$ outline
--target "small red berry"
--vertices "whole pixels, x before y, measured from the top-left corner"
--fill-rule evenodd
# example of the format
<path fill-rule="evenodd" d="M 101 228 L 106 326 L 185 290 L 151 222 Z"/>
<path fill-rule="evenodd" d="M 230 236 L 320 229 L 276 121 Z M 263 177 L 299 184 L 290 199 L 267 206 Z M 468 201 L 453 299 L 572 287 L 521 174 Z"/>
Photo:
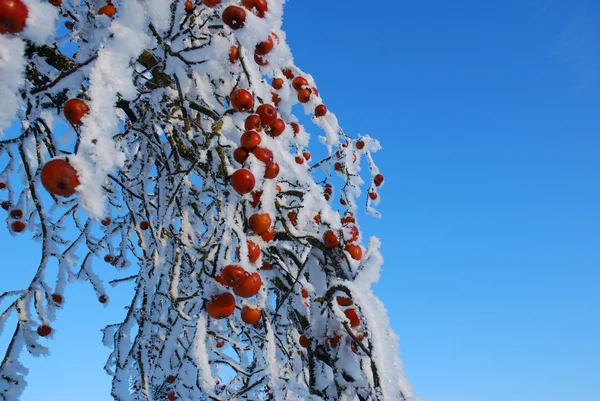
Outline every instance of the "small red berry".
<path fill-rule="evenodd" d="M 10 211 L 10 217 L 14 219 L 21 219 L 23 216 L 23 211 L 19 209 L 14 209 Z"/>
<path fill-rule="evenodd" d="M 61 304 L 63 300 L 63 296 L 59 294 L 55 293 L 51 295 L 51 298 L 55 303 L 60 304 Z"/>
<path fill-rule="evenodd" d="M 45 337 L 51 334 L 52 330 L 51 326 L 43 325 L 37 328 L 37 334 L 42 337 Z"/>
<path fill-rule="evenodd" d="M 23 221 L 17 220 L 18 221 L 14 221 L 11 225 L 12 230 L 15 232 L 19 233 L 24 231 L 26 227 L 25 223 Z"/>
<path fill-rule="evenodd" d="M 317 117 L 321 117 L 325 115 L 327 113 L 327 109 L 325 105 L 321 104 L 315 107 L 315 116 Z"/>

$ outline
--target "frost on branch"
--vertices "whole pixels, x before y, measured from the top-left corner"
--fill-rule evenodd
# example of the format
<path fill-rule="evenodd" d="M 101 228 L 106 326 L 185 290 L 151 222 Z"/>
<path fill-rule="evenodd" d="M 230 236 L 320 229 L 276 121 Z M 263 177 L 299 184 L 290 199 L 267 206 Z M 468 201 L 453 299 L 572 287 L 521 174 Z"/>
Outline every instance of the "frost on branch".
<path fill-rule="evenodd" d="M 381 147 L 377 140 L 366 135 L 355 139 L 344 134 L 333 112 L 327 108 L 313 78 L 295 65 L 281 28 L 283 0 L 201 1 L 123 0 L 81 2 L 68 0 L 0 0 L 0 27 L 1 151 L 0 197 L 7 214 L 7 229 L 14 235 L 30 235 L 41 244 L 40 265 L 28 286 L 3 293 L 0 298 L 7 306 L 0 316 L 2 330 L 9 317 L 16 316 L 13 337 L 0 366 L 0 398 L 17 401 L 25 385 L 26 370 L 18 360 L 23 350 L 39 356 L 48 352 L 40 338 L 55 336 L 52 326 L 67 284 L 75 280 L 88 281 L 99 302 L 109 307 L 111 288 L 125 282 L 134 283 L 134 292 L 124 320 L 103 328 L 104 344 L 113 348 L 104 370 L 113 377 L 112 396 L 118 400 L 409 400 L 412 396 L 398 357 L 397 338 L 391 330 L 385 309 L 371 291 L 382 263 L 375 237 L 365 246 L 354 215 L 365 179 L 370 183 L 365 195 L 367 212 L 374 215 L 383 179 L 371 155 Z M 308 130 L 292 112 L 301 109 L 325 134 L 319 138 L 328 155 L 319 161 L 311 158 Z M 99 270 L 109 264 L 121 277 L 106 283 Z"/>

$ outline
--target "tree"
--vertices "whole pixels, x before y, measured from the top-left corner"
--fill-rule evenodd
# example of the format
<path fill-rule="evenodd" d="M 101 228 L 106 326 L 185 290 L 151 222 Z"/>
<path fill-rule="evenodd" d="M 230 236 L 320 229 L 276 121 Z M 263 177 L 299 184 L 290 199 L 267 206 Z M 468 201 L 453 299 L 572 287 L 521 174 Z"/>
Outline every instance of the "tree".
<path fill-rule="evenodd" d="M 96 265 L 108 262 L 123 275 L 110 285 L 133 281 L 135 290 L 123 321 L 104 328 L 105 342 L 114 348 L 104 369 L 113 377 L 112 396 L 119 400 L 406 400 L 412 393 L 402 374 L 395 337 L 382 304 L 371 292 L 382 262 L 376 237 L 364 244 L 354 214 L 362 187 L 361 162 L 370 170 L 366 211 L 378 216 L 374 207 L 383 178 L 371 156 L 381 145 L 367 134 L 354 139 L 343 133 L 334 114 L 325 107 L 313 78 L 295 66 L 281 27 L 283 0 L 122 1 L 0 0 L 0 129 L 19 121 L 20 133 L 0 139 L 0 152 L 9 160 L 0 174 L 3 208 L 8 211 L 8 228 L 17 236 L 29 231 L 42 244 L 40 265 L 28 288 L 3 293 L 1 299 L 11 301 L 0 317 L 0 326 L 13 314 L 19 316 L 0 368 L 0 398 L 17 401 L 25 385 L 25 371 L 18 358 L 23 349 L 37 356 L 47 352 L 39 337 L 52 336 L 52 323 L 69 281 L 89 280 L 100 302 L 108 304 L 109 295 Z M 326 134 L 321 138 L 328 154 L 319 161 L 311 160 L 308 133 L 292 110 L 298 104 Z M 342 215 L 332 206 L 333 182 L 338 182 Z"/>

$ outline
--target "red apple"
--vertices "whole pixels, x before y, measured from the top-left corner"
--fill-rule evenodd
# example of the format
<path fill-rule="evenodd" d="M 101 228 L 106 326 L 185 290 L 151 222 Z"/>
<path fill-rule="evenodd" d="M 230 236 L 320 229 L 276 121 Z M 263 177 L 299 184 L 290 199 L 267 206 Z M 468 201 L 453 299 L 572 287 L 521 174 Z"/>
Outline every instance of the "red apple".
<path fill-rule="evenodd" d="M 297 226 L 297 212 L 295 211 L 289 211 L 287 215 L 289 220 L 292 225 L 293 226 Z"/>
<path fill-rule="evenodd" d="M 263 191 L 254 191 L 251 193 L 252 199 L 252 201 L 250 201 L 251 206 L 255 208 L 257 207 L 261 200 L 261 197 L 263 193 Z"/>
<path fill-rule="evenodd" d="M 205 307 L 209 316 L 215 319 L 221 319 L 226 318 L 233 314 L 235 310 L 236 301 L 234 295 L 228 292 L 226 292 L 213 296 L 209 301 L 205 303 Z"/>
<path fill-rule="evenodd" d="M 277 93 L 272 93 L 272 100 L 273 104 L 277 107 L 278 105 L 281 101 L 281 99 Z"/>
<path fill-rule="evenodd" d="M 321 216 L 318 214 L 314 216 L 313 219 L 316 224 L 319 225 L 321 224 Z"/>
<path fill-rule="evenodd" d="M 264 18 L 264 14 L 268 9 L 267 1 L 265 0 L 243 0 L 242 3 L 243 6 L 250 11 L 254 12 L 259 18 Z"/>
<path fill-rule="evenodd" d="M 220 1 L 222 0 L 202 0 L 202 3 L 208 7 L 214 7 L 222 2 Z"/>
<path fill-rule="evenodd" d="M 249 152 L 245 149 L 243 147 L 239 147 L 234 151 L 233 156 L 236 161 L 241 164 L 243 164 L 246 160 L 248 158 Z"/>
<path fill-rule="evenodd" d="M 287 78 L 290 79 L 294 78 L 294 73 L 290 70 L 292 69 L 287 68 L 282 70 L 282 74 Z"/>
<path fill-rule="evenodd" d="M 78 177 L 77 172 L 67 160 L 63 159 L 53 159 L 46 163 L 42 169 L 40 176 L 42 184 L 47 191 L 54 195 L 59 196 L 68 197 L 74 194 L 76 189 L 80 183 Z"/>
<path fill-rule="evenodd" d="M 252 108 L 254 104 L 254 100 L 252 94 L 248 91 L 244 89 L 236 89 L 232 94 L 230 98 L 231 104 L 233 108 L 240 112 L 246 111 Z"/>
<path fill-rule="evenodd" d="M 269 64 L 269 61 L 264 59 L 263 58 L 263 57 L 256 54 L 254 54 L 254 61 L 260 66 L 265 66 Z"/>
<path fill-rule="evenodd" d="M 277 118 L 270 126 L 270 135 L 273 137 L 277 137 L 281 135 L 284 132 L 285 128 L 285 123 L 281 118 Z"/>
<path fill-rule="evenodd" d="M 298 164 L 303 164 L 305 160 L 304 158 L 300 156 L 296 156 L 295 158 L 295 162 Z"/>
<path fill-rule="evenodd" d="M 341 223 L 343 224 L 354 223 L 356 222 L 355 218 L 351 215 L 346 215 L 341 219 Z"/>
<path fill-rule="evenodd" d="M 246 131 L 253 130 L 259 133 L 262 129 L 262 125 L 260 116 L 257 114 L 250 114 L 246 119 L 244 125 Z"/>
<path fill-rule="evenodd" d="M 355 244 L 349 244 L 345 247 L 345 251 L 349 253 L 352 258 L 356 260 L 361 260 L 362 258 L 362 250 L 360 246 Z"/>
<path fill-rule="evenodd" d="M 114 5 L 110 4 L 109 4 L 100 8 L 98 12 L 98 15 L 104 15 L 110 18 L 112 18 L 116 12 L 116 9 Z"/>
<path fill-rule="evenodd" d="M 315 115 L 316 117 L 320 117 L 324 116 L 327 112 L 327 109 L 325 105 L 321 104 L 315 107 Z"/>
<path fill-rule="evenodd" d="M 383 183 L 384 179 L 383 175 L 379 174 L 376 174 L 374 178 L 374 182 L 376 186 L 380 186 Z"/>
<path fill-rule="evenodd" d="M 277 177 L 279 173 L 280 169 L 278 164 L 276 163 L 271 163 L 266 166 L 264 177 L 268 179 L 273 179 Z"/>
<path fill-rule="evenodd" d="M 241 313 L 241 318 L 243 322 L 254 325 L 258 323 L 260 320 L 262 316 L 261 310 L 256 308 L 251 308 L 247 306 L 243 306 Z"/>
<path fill-rule="evenodd" d="M 344 313 L 346 317 L 350 320 L 350 325 L 351 327 L 355 327 L 359 325 L 360 323 L 360 319 L 357 314 L 354 308 L 350 308 L 346 310 L 345 309 Z"/>
<path fill-rule="evenodd" d="M 229 53 L 228 58 L 231 63 L 234 63 L 238 58 L 239 54 L 239 50 L 237 46 L 231 46 Z"/>
<path fill-rule="evenodd" d="M 300 103 L 307 103 L 310 99 L 311 94 L 311 90 L 309 89 L 302 89 L 298 91 L 297 98 Z"/>
<path fill-rule="evenodd" d="M 14 209 L 10 211 L 10 217 L 14 219 L 21 219 L 23 216 L 23 211 L 19 209 Z"/>
<path fill-rule="evenodd" d="M 268 104 L 263 104 L 257 108 L 256 112 L 260 116 L 262 125 L 264 126 L 271 125 L 277 118 L 277 110 L 272 105 Z"/>
<path fill-rule="evenodd" d="M 0 0 L 0 34 L 4 34 L 8 33 L 13 34 L 21 32 L 24 29 L 28 15 L 28 7 L 20 0 Z"/>
<path fill-rule="evenodd" d="M 241 266 L 237 265 L 227 265 L 221 270 L 220 277 L 220 281 L 219 282 L 225 286 L 232 287 L 238 283 L 240 279 L 246 276 L 246 272 Z"/>
<path fill-rule="evenodd" d="M 240 169 L 232 174 L 231 179 L 231 184 L 235 191 L 242 195 L 246 194 L 250 192 L 254 189 L 255 183 L 255 178 L 251 171 L 244 169 Z"/>
<path fill-rule="evenodd" d="M 232 5 L 228 7 L 223 11 L 222 18 L 223 22 L 232 29 L 235 30 L 242 28 L 244 25 L 246 17 L 246 13 L 244 9 L 240 7 Z"/>
<path fill-rule="evenodd" d="M 307 337 L 305 335 L 301 335 L 299 339 L 299 344 L 304 348 L 308 348 L 312 344 L 312 340 L 311 340 Z"/>
<path fill-rule="evenodd" d="M 234 288 L 234 292 L 239 296 L 244 298 L 248 298 L 253 296 L 257 294 L 261 287 L 262 283 L 261 276 L 255 272 L 250 275 L 247 275 L 239 281 L 237 285 Z"/>
<path fill-rule="evenodd" d="M 328 230 L 324 233 L 323 237 L 324 245 L 329 248 L 334 248 L 338 246 L 339 246 L 339 239 L 336 233 L 335 234 L 332 230 Z"/>
<path fill-rule="evenodd" d="M 248 222 L 251 229 L 257 234 L 261 234 L 269 229 L 272 223 L 271 216 L 267 213 L 255 213 L 250 217 Z"/>
<path fill-rule="evenodd" d="M 309 84 L 307 80 L 303 77 L 300 76 L 296 77 L 295 77 L 292 82 L 292 87 L 297 91 L 298 91 L 302 90 L 304 86 L 308 86 Z"/>
<path fill-rule="evenodd" d="M 272 81 L 272 87 L 277 90 L 278 90 L 282 88 L 284 82 L 283 79 L 279 78 L 277 78 Z"/>
<path fill-rule="evenodd" d="M 189 13 L 190 12 L 193 10 L 193 3 L 189 0 L 188 0 L 184 3 L 184 7 L 185 11 Z"/>
<path fill-rule="evenodd" d="M 349 232 L 350 237 L 348 240 L 348 242 L 353 242 L 357 240 L 360 234 L 360 233 L 357 227 L 353 225 L 350 228 L 350 234 Z"/>
<path fill-rule="evenodd" d="M 262 162 L 268 165 L 272 163 L 274 158 L 273 153 L 272 151 L 266 148 L 262 147 L 257 147 L 252 150 L 252 152 L 257 159 Z"/>
<path fill-rule="evenodd" d="M 89 111 L 87 104 L 82 100 L 75 98 L 68 100 L 65 104 L 63 110 L 65 117 L 71 124 L 76 125 L 81 125 L 83 124 L 81 120 Z"/>
<path fill-rule="evenodd" d="M 362 140 L 360 140 L 356 142 L 356 147 L 358 150 L 362 150 L 364 148 L 365 144 Z"/>
<path fill-rule="evenodd" d="M 345 307 L 353 305 L 353 301 L 351 298 L 343 296 L 336 296 L 336 300 L 339 305 Z"/>
<path fill-rule="evenodd" d="M 275 236 L 275 229 L 276 228 L 272 227 L 260 234 L 261 238 L 266 242 L 269 242 L 273 240 Z"/>
<path fill-rule="evenodd" d="M 249 151 L 250 151 L 260 144 L 262 140 L 260 135 L 255 131 L 247 131 L 240 137 L 240 142 L 243 148 Z"/>
<path fill-rule="evenodd" d="M 262 56 L 267 54 L 273 49 L 274 45 L 273 38 L 269 35 L 267 39 L 264 41 L 258 43 L 255 48 L 255 54 Z"/>
<path fill-rule="evenodd" d="M 248 242 L 247 240 L 248 258 L 249 262 L 252 263 L 256 262 L 259 259 L 261 252 L 260 246 L 249 240 Z"/>
<path fill-rule="evenodd" d="M 294 136 L 298 134 L 300 132 L 300 128 L 298 124 L 295 122 L 291 122 L 290 125 L 291 126 L 294 133 Z"/>

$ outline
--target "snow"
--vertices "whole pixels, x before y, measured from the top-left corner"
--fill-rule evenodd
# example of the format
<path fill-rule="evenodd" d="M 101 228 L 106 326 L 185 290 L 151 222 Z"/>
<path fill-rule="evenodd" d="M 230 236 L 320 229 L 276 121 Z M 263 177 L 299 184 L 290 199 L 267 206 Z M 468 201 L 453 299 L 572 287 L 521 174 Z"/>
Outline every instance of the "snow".
<path fill-rule="evenodd" d="M 4 130 L 9 128 L 21 107 L 21 99 L 18 90 L 23 84 L 24 80 L 23 76 L 25 67 L 25 62 L 23 55 L 25 46 L 23 40 L 17 37 L 12 37 L 4 35 L 0 35 L 0 93 L 3 93 L 0 97 L 0 136 L 3 136 Z"/>
<path fill-rule="evenodd" d="M 52 5 L 47 2 L 42 2 L 38 0 L 22 0 L 28 9 L 28 14 L 25 27 L 22 34 L 25 38 L 29 39 L 37 45 L 45 44 L 55 33 L 55 29 L 59 8 Z"/>

